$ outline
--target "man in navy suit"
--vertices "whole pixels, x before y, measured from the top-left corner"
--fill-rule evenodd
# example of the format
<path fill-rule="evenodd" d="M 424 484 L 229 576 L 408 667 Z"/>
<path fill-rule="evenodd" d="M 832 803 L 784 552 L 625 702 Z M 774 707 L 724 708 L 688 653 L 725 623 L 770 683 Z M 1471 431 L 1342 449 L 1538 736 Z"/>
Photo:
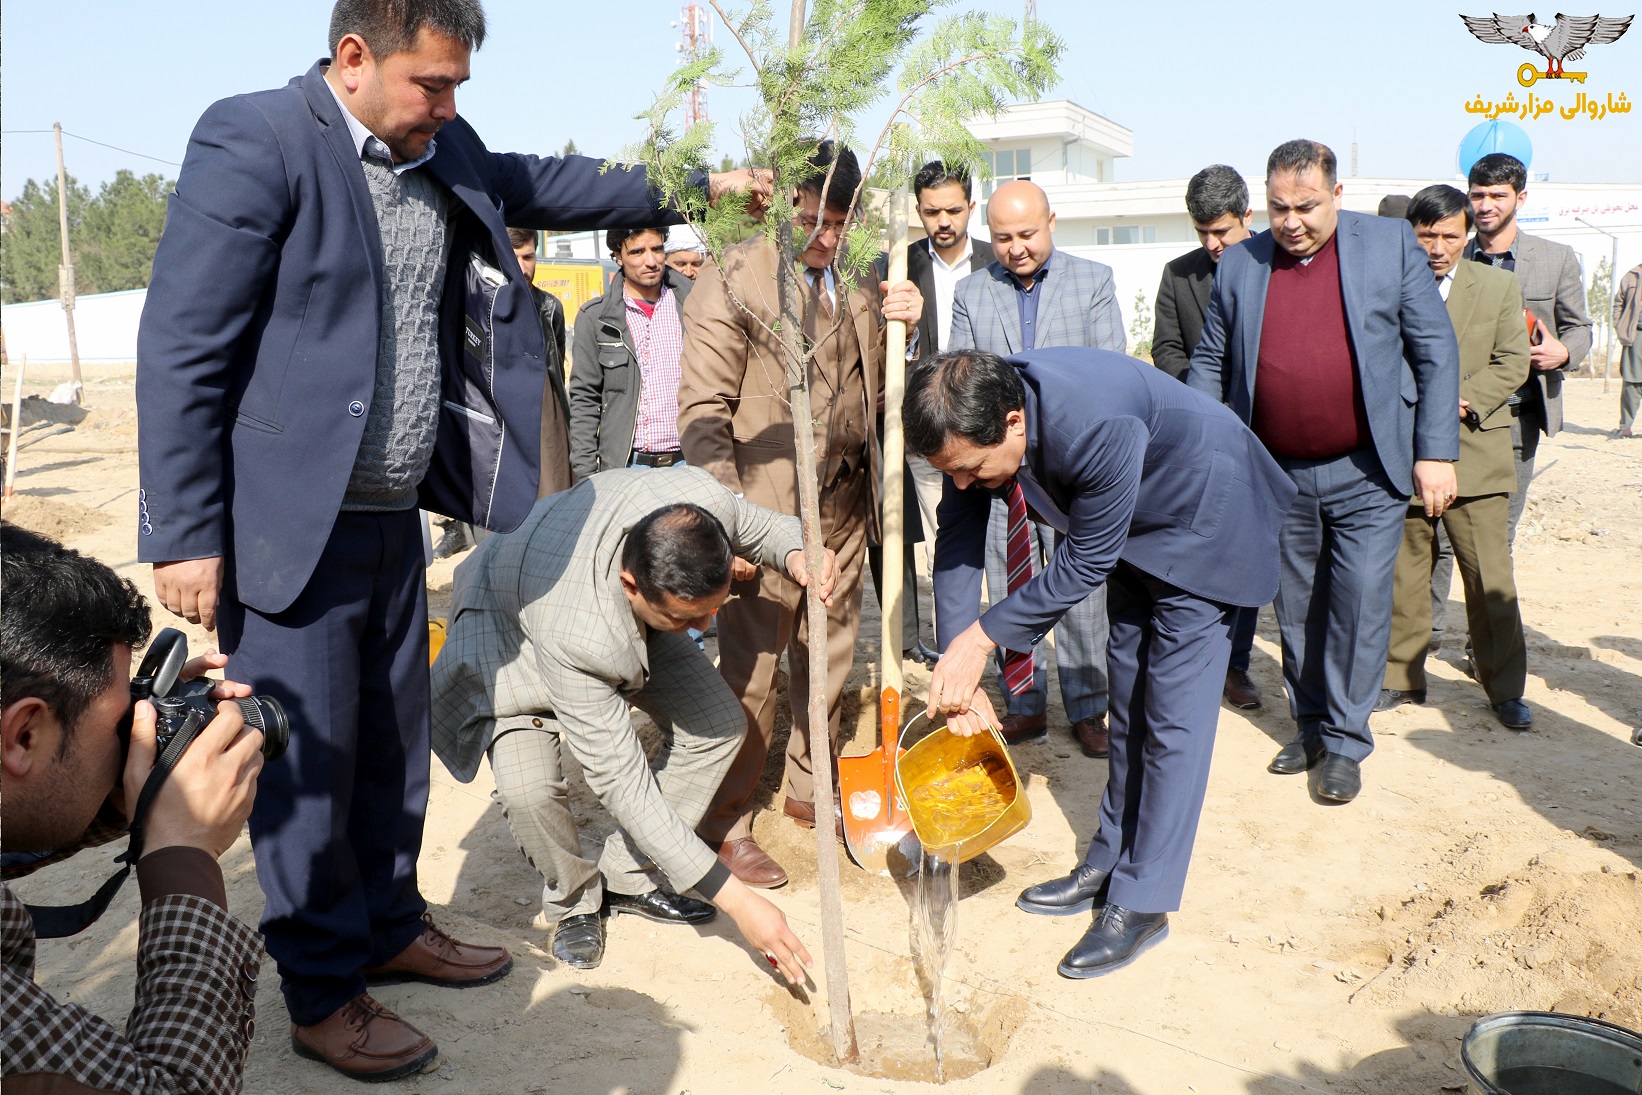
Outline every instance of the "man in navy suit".
<path fill-rule="evenodd" d="M 1408 499 L 1413 495 L 1433 518 L 1457 497 L 1454 464 L 1459 452 L 1459 355 L 1453 328 L 1423 252 L 1406 222 L 1341 211 L 1335 154 L 1318 142 L 1295 139 L 1274 149 L 1267 163 L 1267 206 L 1271 228 L 1226 251 L 1215 274 L 1208 318 L 1187 374 L 1188 385 L 1228 404 L 1272 452 L 1300 490 L 1281 536 L 1282 577 L 1275 603 L 1282 642 L 1284 676 L 1298 732 L 1269 765 L 1274 774 L 1296 774 L 1321 765 L 1315 793 L 1324 801 L 1349 803 L 1361 789 L 1360 763 L 1374 748 L 1367 721 L 1379 694 L 1390 635 L 1393 575 Z"/>
<path fill-rule="evenodd" d="M 432 925 L 415 879 L 429 780 L 429 672 L 420 506 L 502 532 L 518 526 L 543 486 L 568 486 L 569 466 L 539 466 L 546 344 L 529 287 L 512 255 L 505 227 L 586 228 L 669 222 L 641 171 L 601 171 L 600 160 L 491 153 L 456 112 L 454 95 L 486 30 L 479 0 L 339 0 L 329 28 L 333 54 L 281 89 L 221 100 L 196 125 L 158 247 L 139 337 L 140 559 L 154 564 L 156 592 L 167 609 L 220 632 L 242 678 L 284 702 L 294 726 L 287 757 L 265 770 L 250 829 L 266 905 L 262 927 L 281 974 L 295 1050 L 354 1076 L 383 1081 L 428 1067 L 438 1052 L 430 1039 L 368 996 L 367 978 L 469 987 L 503 977 L 512 964 L 506 950 L 461 944 Z"/>
<path fill-rule="evenodd" d="M 902 415 L 908 451 L 920 453 L 948 476 L 940 509 L 934 578 L 942 656 L 933 674 L 928 705 L 957 733 L 978 733 L 997 721 L 981 680 L 990 655 L 1005 650 L 1005 676 L 1066 612 L 1104 582 L 1110 618 L 1110 748 L 1100 824 L 1083 861 L 1069 875 L 1025 889 L 1016 903 L 1025 911 L 1053 916 L 1096 910 L 1091 926 L 1057 967 L 1068 978 L 1090 977 L 1117 969 L 1167 932 L 1167 912 L 1178 910 L 1205 789 L 1236 610 L 1265 603 L 1277 586 L 1276 538 L 1295 488 L 1256 439 L 1225 407 L 1132 358 L 1106 350 L 1066 347 L 1027 351 L 1007 359 L 977 350 L 949 351 L 913 370 Z M 986 533 L 993 496 L 1016 509 L 1023 552 L 1028 511 L 1057 530 L 1060 540 L 1046 568 L 978 615 Z"/>

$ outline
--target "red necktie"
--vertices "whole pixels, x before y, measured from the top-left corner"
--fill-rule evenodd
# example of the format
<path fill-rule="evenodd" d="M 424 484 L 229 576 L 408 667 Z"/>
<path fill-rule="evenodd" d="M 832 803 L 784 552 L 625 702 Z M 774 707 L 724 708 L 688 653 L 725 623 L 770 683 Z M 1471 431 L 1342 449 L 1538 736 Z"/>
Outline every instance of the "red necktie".
<path fill-rule="evenodd" d="M 1007 592 L 1012 595 L 1032 578 L 1032 549 L 1027 509 L 1022 489 L 1017 479 L 1011 478 L 1007 485 L 1008 521 L 1007 525 L 1006 582 Z M 1034 674 L 1033 655 L 1029 649 L 1025 652 L 1004 651 L 1002 674 L 1004 686 L 1011 695 L 1018 695 L 1032 686 Z"/>

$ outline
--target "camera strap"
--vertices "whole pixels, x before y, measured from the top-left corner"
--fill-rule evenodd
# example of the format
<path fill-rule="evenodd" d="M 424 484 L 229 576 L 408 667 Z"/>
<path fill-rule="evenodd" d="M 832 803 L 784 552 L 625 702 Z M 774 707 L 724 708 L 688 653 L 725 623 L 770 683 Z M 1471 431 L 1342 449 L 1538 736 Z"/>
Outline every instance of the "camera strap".
<path fill-rule="evenodd" d="M 176 734 L 156 761 L 140 793 L 134 810 L 128 847 L 115 861 L 125 865 L 103 883 L 92 897 L 76 905 L 58 906 L 24 905 L 33 920 L 36 938 L 55 939 L 78 934 L 95 922 L 106 910 L 127 879 L 143 851 L 144 842 L 143 823 L 155 797 L 181 757 L 206 724 L 201 724 Z"/>

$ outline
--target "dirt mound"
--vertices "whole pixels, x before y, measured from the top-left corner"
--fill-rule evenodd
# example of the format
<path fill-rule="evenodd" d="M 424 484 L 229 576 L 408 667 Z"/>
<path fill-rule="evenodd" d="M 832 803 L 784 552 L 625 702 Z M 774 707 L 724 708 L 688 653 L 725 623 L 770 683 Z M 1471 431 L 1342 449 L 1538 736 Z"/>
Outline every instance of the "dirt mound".
<path fill-rule="evenodd" d="M 1444 861 L 1457 877 L 1448 885 L 1416 884 L 1416 892 L 1398 906 L 1377 910 L 1384 922 L 1385 970 L 1364 987 L 1357 1002 L 1379 1007 L 1417 1006 L 1440 1013 L 1482 1014 L 1519 1009 L 1570 1012 L 1600 1018 L 1634 1029 L 1642 1028 L 1642 881 L 1635 870 L 1568 870 L 1536 855 L 1517 871 L 1488 872 L 1486 865 L 1494 838 L 1480 833 L 1456 845 Z"/>
<path fill-rule="evenodd" d="M 4 506 L 3 516 L 6 521 L 65 543 L 110 525 L 115 520 L 112 515 L 74 503 L 57 501 L 49 498 L 20 493 Z"/>

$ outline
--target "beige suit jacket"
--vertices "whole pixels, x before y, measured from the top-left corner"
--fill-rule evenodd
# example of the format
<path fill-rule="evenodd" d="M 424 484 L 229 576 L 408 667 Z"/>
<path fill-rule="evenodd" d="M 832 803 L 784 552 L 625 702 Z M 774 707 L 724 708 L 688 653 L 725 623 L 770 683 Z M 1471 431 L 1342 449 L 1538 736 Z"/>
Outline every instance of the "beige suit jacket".
<path fill-rule="evenodd" d="M 665 802 L 630 722 L 629 697 L 643 688 L 649 676 L 648 633 L 635 617 L 619 581 L 621 553 L 627 532 L 646 515 L 663 506 L 693 502 L 720 520 L 737 555 L 785 573 L 786 555 L 803 547 L 798 521 L 739 499 L 699 468 L 615 469 L 588 477 L 569 490 L 541 499 L 517 531 L 488 538 L 455 572 L 449 636 L 432 669 L 432 749 L 459 780 L 471 781 L 495 733 L 551 715 L 583 766 L 588 784 L 632 839 L 681 890 L 692 886 L 711 869 L 715 856 Z"/>
<path fill-rule="evenodd" d="M 722 483 L 760 505 L 794 516 L 798 511 L 796 453 L 783 354 L 778 333 L 777 250 L 761 236 L 727 249 L 722 266 L 706 262 L 685 305 L 679 423 L 683 455 L 690 465 L 704 468 Z M 843 306 L 836 314 L 852 323 L 860 347 L 865 392 L 875 405 L 863 409 L 869 459 L 869 538 L 878 539 L 879 456 L 873 425 L 883 394 L 884 329 L 878 285 L 869 275 L 845 293 L 839 280 Z M 847 455 L 826 429 L 827 418 L 821 417 L 815 439 L 821 485 L 834 482 Z M 844 378 L 816 378 L 812 365 L 811 392 L 817 406 Z M 792 287 L 802 318 L 809 290 L 802 276 L 795 276 Z"/>
<path fill-rule="evenodd" d="M 1530 349 L 1523 311 L 1523 293 L 1519 279 L 1513 273 L 1476 262 L 1457 262 L 1446 306 L 1457 337 L 1461 367 L 1460 395 L 1482 419 L 1477 427 L 1463 422 L 1460 433 L 1460 455 L 1456 470 L 1460 497 L 1512 492 L 1517 488 L 1509 426 L 1512 420 L 1505 400 L 1527 380 L 1530 367 Z"/>

